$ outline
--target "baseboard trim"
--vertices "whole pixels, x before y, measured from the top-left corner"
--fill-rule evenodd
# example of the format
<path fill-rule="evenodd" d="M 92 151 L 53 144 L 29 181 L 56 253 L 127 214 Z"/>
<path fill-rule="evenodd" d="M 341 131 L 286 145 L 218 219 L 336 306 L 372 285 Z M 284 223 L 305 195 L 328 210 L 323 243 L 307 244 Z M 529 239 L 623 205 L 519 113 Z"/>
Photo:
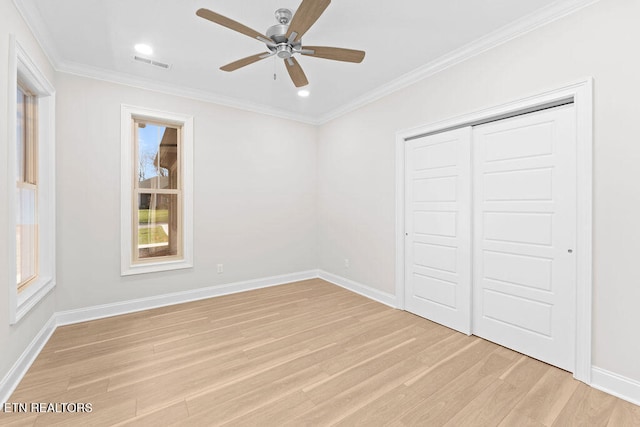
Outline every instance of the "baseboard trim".
<path fill-rule="evenodd" d="M 597 367 L 592 367 L 591 378 L 591 386 L 604 392 L 620 398 L 636 405 L 640 406 L 640 382 Z"/>
<path fill-rule="evenodd" d="M 56 328 L 56 316 L 55 312 L 48 321 L 34 338 L 6 375 L 0 382 L 0 404 L 7 402 L 10 397 L 51 336 Z"/>
<path fill-rule="evenodd" d="M 298 281 L 319 278 L 391 307 L 397 308 L 397 296 L 322 270 L 310 270 L 302 272 L 287 274 L 168 294 L 128 301 L 54 313 L 0 382 L 0 404 L 7 401 L 58 326 L 66 325 L 172 305 L 242 292 L 285 284 Z M 604 392 L 620 398 L 636 405 L 640 405 L 640 382 L 597 367 L 591 367 L 591 386 Z"/>
<path fill-rule="evenodd" d="M 318 270 L 310 270 L 308 271 L 300 272 L 215 286 L 208 287 L 132 300 L 60 312 L 56 313 L 57 326 L 72 324 L 152 309 L 237 293 L 279 285 L 318 277 Z"/>
<path fill-rule="evenodd" d="M 397 299 L 395 295 L 381 291 L 363 284 L 354 281 L 319 269 L 318 277 L 326 281 L 381 303 L 393 308 L 397 308 Z"/>

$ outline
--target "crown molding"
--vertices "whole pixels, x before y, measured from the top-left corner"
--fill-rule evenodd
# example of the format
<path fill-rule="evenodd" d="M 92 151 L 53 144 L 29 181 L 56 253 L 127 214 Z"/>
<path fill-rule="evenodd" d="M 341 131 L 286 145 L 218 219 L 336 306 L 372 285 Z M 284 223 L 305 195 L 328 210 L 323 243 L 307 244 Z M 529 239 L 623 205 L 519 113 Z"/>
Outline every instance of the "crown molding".
<path fill-rule="evenodd" d="M 251 112 L 268 115 L 313 125 L 319 125 L 318 118 L 275 108 L 264 104 L 254 103 L 216 94 L 212 92 L 164 83 L 123 73 L 64 60 L 60 55 L 46 26 L 38 10 L 32 1 L 25 0 L 13 0 L 14 5 L 21 15 L 51 64 L 56 71 L 60 72 L 128 86 L 211 103 L 219 105 Z"/>
<path fill-rule="evenodd" d="M 264 104 L 254 103 L 216 94 L 208 91 L 200 90 L 139 77 L 128 74 L 68 61 L 63 61 L 56 66 L 56 70 L 60 72 L 128 86 L 196 100 L 242 110 L 315 125 L 319 124 L 318 120 L 313 117 L 275 108 Z"/>
<path fill-rule="evenodd" d="M 14 5 L 22 17 L 31 32 L 54 69 L 58 70 L 58 66 L 61 62 L 61 58 L 50 33 L 34 3 L 27 0 L 13 0 Z"/>
<path fill-rule="evenodd" d="M 193 99 L 257 113 L 264 114 L 314 125 L 321 125 L 382 98 L 493 48 L 591 5 L 600 0 L 559 0 L 462 47 L 438 58 L 333 110 L 319 116 L 303 115 L 265 105 L 216 94 L 212 92 L 159 82 L 109 70 L 63 60 L 55 46 L 44 22 L 33 2 L 26 0 L 12 0 L 56 71 L 154 91 Z"/>
<path fill-rule="evenodd" d="M 388 83 L 383 85 L 348 103 L 318 118 L 318 123 L 323 124 L 335 119 L 411 85 L 482 53 L 564 17 L 595 3 L 600 0 L 560 0 L 507 25 L 502 27 L 497 30 L 462 47 L 440 57 Z"/>

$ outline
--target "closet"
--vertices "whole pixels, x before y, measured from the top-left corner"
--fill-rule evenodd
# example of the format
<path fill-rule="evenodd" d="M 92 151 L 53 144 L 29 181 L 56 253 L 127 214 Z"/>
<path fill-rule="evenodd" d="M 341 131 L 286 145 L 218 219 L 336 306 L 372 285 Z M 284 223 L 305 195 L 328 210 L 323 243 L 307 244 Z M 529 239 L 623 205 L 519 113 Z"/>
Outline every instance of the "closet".
<path fill-rule="evenodd" d="M 406 310 L 464 333 L 476 335 L 567 370 L 574 367 L 575 339 L 576 273 L 575 247 L 576 243 L 576 122 L 574 104 L 569 104 L 503 119 L 406 140 L 405 155 L 405 267 L 404 278 Z"/>

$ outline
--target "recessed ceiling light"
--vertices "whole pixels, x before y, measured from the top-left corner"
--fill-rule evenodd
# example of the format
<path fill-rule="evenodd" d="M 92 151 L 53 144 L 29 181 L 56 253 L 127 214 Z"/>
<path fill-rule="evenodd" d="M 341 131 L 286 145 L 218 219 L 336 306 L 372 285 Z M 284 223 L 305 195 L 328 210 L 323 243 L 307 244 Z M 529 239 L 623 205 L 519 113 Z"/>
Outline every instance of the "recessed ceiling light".
<path fill-rule="evenodd" d="M 145 55 L 150 55 L 153 53 L 153 49 L 149 45 L 145 44 L 135 44 L 134 49 L 139 53 Z"/>
<path fill-rule="evenodd" d="M 307 98 L 310 94 L 311 93 L 307 90 L 302 89 L 304 90 L 298 90 L 298 96 Z"/>

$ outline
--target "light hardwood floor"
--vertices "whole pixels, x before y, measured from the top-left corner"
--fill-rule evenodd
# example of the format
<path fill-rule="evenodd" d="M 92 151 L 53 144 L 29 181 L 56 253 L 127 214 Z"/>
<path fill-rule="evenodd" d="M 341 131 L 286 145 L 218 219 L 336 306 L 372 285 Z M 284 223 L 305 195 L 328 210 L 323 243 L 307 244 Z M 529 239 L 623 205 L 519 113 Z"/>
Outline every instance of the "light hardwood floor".
<path fill-rule="evenodd" d="M 575 381 L 569 373 L 476 337 L 469 337 L 413 315 L 390 308 L 317 279 L 58 328 L 9 401 L 14 402 L 92 402 L 93 412 L 82 414 L 0 414 L 0 425 L 184 425 L 195 426 L 222 425 L 303 426 L 307 425 L 480 426 L 625 426 L 640 425 L 640 408 Z"/>

